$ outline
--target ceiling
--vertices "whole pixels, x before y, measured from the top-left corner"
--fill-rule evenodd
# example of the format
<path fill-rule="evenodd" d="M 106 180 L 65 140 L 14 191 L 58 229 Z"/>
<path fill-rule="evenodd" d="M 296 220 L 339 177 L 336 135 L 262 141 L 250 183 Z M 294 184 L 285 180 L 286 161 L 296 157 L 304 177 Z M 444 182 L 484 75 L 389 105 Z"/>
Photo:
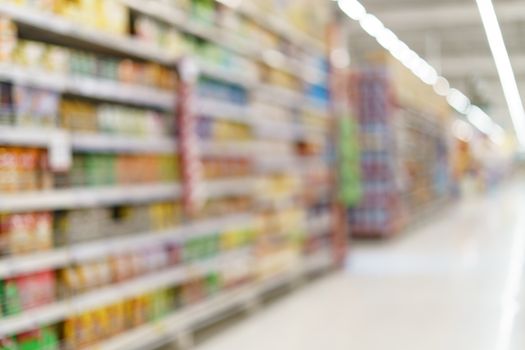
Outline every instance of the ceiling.
<path fill-rule="evenodd" d="M 510 129 L 511 123 L 496 69 L 485 34 L 475 0 L 361 0 L 368 12 L 375 15 L 402 40 L 410 47 L 436 67 L 438 71 L 450 81 L 452 86 L 461 89 L 468 97 L 481 96 L 481 101 L 474 101 L 481 104 L 488 103 L 489 112 L 498 123 Z M 499 19 L 523 99 L 525 100 L 525 0 L 493 0 Z M 357 59 L 364 53 L 380 49 L 379 45 L 371 38 L 355 23 L 350 23 L 351 50 Z"/>

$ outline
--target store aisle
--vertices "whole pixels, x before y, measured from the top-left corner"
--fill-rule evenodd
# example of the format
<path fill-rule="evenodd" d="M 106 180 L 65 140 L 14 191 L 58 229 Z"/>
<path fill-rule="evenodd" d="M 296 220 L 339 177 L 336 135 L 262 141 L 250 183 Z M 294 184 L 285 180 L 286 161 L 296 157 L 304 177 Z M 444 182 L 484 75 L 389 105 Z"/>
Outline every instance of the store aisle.
<path fill-rule="evenodd" d="M 483 197 L 470 199 L 452 207 L 424 226 L 387 243 L 359 246 L 353 252 L 346 271 L 330 276 L 287 297 L 238 325 L 223 332 L 198 348 L 198 350 L 317 350 L 321 349 L 334 350 L 520 350 L 525 348 L 525 296 L 522 289 L 525 284 L 524 272 L 525 252 L 525 180 L 519 183 L 512 183 L 495 193 Z"/>

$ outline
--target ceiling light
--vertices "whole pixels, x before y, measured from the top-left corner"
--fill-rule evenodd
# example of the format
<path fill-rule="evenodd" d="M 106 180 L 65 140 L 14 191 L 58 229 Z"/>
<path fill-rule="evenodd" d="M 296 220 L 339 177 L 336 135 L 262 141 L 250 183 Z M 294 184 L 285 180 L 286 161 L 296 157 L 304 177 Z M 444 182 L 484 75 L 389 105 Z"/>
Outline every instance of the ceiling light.
<path fill-rule="evenodd" d="M 494 124 L 489 116 L 482 110 L 477 106 L 471 106 L 467 115 L 468 121 L 484 134 L 489 135 L 493 132 L 494 128 Z"/>
<path fill-rule="evenodd" d="M 385 28 L 381 21 L 375 16 L 370 14 L 366 14 L 359 22 L 361 26 L 370 36 L 374 37 L 374 38 L 379 36 L 380 34 Z"/>
<path fill-rule="evenodd" d="M 500 126 L 494 123 L 491 133 L 489 137 L 494 144 L 500 145 L 504 143 L 505 141 L 505 133 L 504 129 Z"/>
<path fill-rule="evenodd" d="M 434 85 L 434 90 L 438 95 L 443 96 L 447 96 L 449 93 L 450 89 L 450 85 L 447 79 L 443 77 L 438 77 Z"/>
<path fill-rule="evenodd" d="M 338 0 L 338 4 L 341 10 L 348 16 L 354 20 L 358 21 L 365 17 L 366 13 L 366 9 L 364 7 L 359 1 L 355 0 Z"/>
<path fill-rule="evenodd" d="M 384 48 L 389 51 L 393 50 L 397 46 L 398 46 L 400 42 L 397 36 L 390 30 L 386 28 L 384 28 L 379 34 L 376 38 L 376 39 L 380 45 Z"/>
<path fill-rule="evenodd" d="M 439 76 L 435 68 L 429 65 L 428 64 L 426 70 L 425 74 L 422 79 L 425 83 L 432 86 L 435 85 L 439 77 Z"/>
<path fill-rule="evenodd" d="M 509 108 L 510 114 L 520 146 L 525 147 L 525 112 L 517 84 L 509 56 L 498 21 L 493 4 L 491 0 L 476 0 L 489 43 L 495 62 L 505 97 Z"/>
<path fill-rule="evenodd" d="M 402 61 L 403 57 L 410 51 L 410 48 L 403 42 L 399 40 L 389 51 L 394 57 L 400 61 Z"/>
<path fill-rule="evenodd" d="M 448 94 L 447 97 L 447 101 L 451 107 L 455 109 L 458 112 L 462 114 L 467 114 L 469 110 L 470 104 L 470 100 L 462 93 L 459 90 L 455 89 L 450 89 Z"/>

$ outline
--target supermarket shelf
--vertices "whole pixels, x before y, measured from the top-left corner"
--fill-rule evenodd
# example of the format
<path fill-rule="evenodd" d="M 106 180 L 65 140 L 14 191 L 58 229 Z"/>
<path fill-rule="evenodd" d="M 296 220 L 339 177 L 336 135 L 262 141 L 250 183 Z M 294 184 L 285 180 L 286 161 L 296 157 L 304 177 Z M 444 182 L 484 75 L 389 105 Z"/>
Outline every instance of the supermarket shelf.
<path fill-rule="evenodd" d="M 100 206 L 106 206 L 124 203 L 139 203 L 164 200 L 173 200 L 179 197 L 181 191 L 179 184 L 155 184 L 151 185 L 141 185 L 92 188 L 53 190 L 34 192 L 7 194 L 3 194 L 0 198 L 0 212 L 14 212 L 84 208 Z"/>
<path fill-rule="evenodd" d="M 74 150 L 80 151 L 130 153 L 162 153 L 171 154 L 175 153 L 177 147 L 176 142 L 167 138 L 153 138 L 121 136 L 117 135 L 88 133 L 70 133 L 64 130 L 51 128 L 47 129 L 12 127 L 6 127 L 0 126 L 0 143 L 4 145 L 21 146 L 27 146 L 47 148 L 51 143 L 54 137 L 58 134 L 66 133 L 70 137 L 71 145 Z"/>
<path fill-rule="evenodd" d="M 305 99 L 305 97 L 300 93 L 291 89 L 283 88 L 277 86 L 273 86 L 268 84 L 260 84 L 255 94 L 256 94 L 256 98 L 265 102 L 281 106 L 282 107 L 300 109 Z"/>
<path fill-rule="evenodd" d="M 177 267 L 122 283 L 98 289 L 68 300 L 62 301 L 25 312 L 19 315 L 7 317 L 0 320 L 0 334 L 5 335 L 19 334 L 38 327 L 55 323 L 89 310 L 93 310 L 116 303 L 120 301 L 179 284 L 194 276 L 202 276 L 217 269 L 223 260 L 227 261 L 233 258 L 250 257 L 251 251 L 246 249 L 230 253 L 226 253 L 221 256 L 187 266 Z"/>
<path fill-rule="evenodd" d="M 252 88 L 258 83 L 258 79 L 257 74 L 251 74 L 244 72 L 240 72 L 239 69 L 231 68 L 224 68 L 218 65 L 211 64 L 206 62 L 202 60 L 198 60 L 199 69 L 201 74 L 206 76 L 210 78 L 213 78 L 245 87 L 246 88 Z"/>
<path fill-rule="evenodd" d="M 254 118 L 249 106 L 244 106 L 223 101 L 217 99 L 205 98 L 199 98 L 196 104 L 197 114 L 208 117 L 211 117 L 224 120 L 241 123 L 252 124 Z"/>
<path fill-rule="evenodd" d="M 187 307 L 158 322 L 143 326 L 96 345 L 88 350 L 118 350 L 122 349 L 135 350 L 151 349 L 156 347 L 175 342 L 179 336 L 197 330 L 210 323 L 209 319 L 220 320 L 222 315 L 227 316 L 233 309 L 249 305 L 273 290 L 290 284 L 304 276 L 308 276 L 329 268 L 334 264 L 329 252 L 322 252 L 305 259 L 304 264 L 295 269 L 275 276 L 264 281 L 251 284 L 235 290 L 224 292 L 199 304 Z"/>
<path fill-rule="evenodd" d="M 8 16 L 18 23 L 32 28 L 37 30 L 41 33 L 46 33 L 58 37 L 90 45 L 95 48 L 139 58 L 168 65 L 174 64 L 177 58 L 166 54 L 164 50 L 137 41 L 133 39 L 110 34 L 94 29 L 80 26 L 74 22 L 49 13 L 39 12 L 28 7 L 2 3 L 0 6 L 0 14 Z"/>
<path fill-rule="evenodd" d="M 204 156 L 221 156 L 246 157 L 255 155 L 258 149 L 257 144 L 251 141 L 201 141 L 199 144 L 200 154 Z"/>
<path fill-rule="evenodd" d="M 326 116 L 328 112 L 328 107 L 315 99 L 300 92 L 287 88 L 285 88 L 268 84 L 260 84 L 255 92 L 256 98 L 260 101 L 285 108 L 301 110 L 310 114 Z"/>
<path fill-rule="evenodd" d="M 216 232 L 218 228 L 225 228 L 247 226 L 253 222 L 253 215 L 247 214 L 237 214 L 219 218 L 203 220 L 164 231 L 154 231 L 136 235 L 124 236 L 77 244 L 67 247 L 55 249 L 50 251 L 4 258 L 0 260 L 0 280 L 20 275 L 33 273 L 44 270 L 52 270 L 76 263 L 80 263 L 104 258 L 121 253 L 130 252 L 148 247 L 153 247 L 170 243 L 183 242 L 189 239 L 207 235 Z"/>
<path fill-rule="evenodd" d="M 174 200 L 180 196 L 181 189 L 179 184 L 156 184 L 152 185 L 141 185 L 75 189 L 55 190 L 9 194 L 1 195 L 0 200 L 0 212 L 16 212 L 46 210 L 53 210 L 77 208 L 86 208 L 100 206 L 106 206 L 124 203 L 140 203 L 165 200 Z M 208 198 L 214 198 L 235 195 L 245 195 L 253 193 L 257 178 L 237 178 L 225 180 L 210 181 L 203 184 Z"/>
<path fill-rule="evenodd" d="M 51 138 L 55 135 L 56 130 L 51 128 L 47 129 L 26 128 L 14 127 L 0 126 L 0 144 L 5 145 L 20 146 L 45 147 L 49 147 Z"/>
<path fill-rule="evenodd" d="M 323 159 L 317 159 L 307 158 L 301 159 L 293 155 L 279 154 L 273 155 L 270 154 L 259 156 L 256 160 L 257 171 L 284 171 L 292 173 L 302 173 L 320 169 L 326 169 L 330 166 L 327 161 Z"/>
<path fill-rule="evenodd" d="M 208 198 L 217 198 L 229 196 L 239 196 L 250 195 L 254 194 L 257 184 L 258 179 L 255 177 L 247 177 L 245 178 L 242 177 L 238 178 L 233 178 L 225 180 L 220 180 L 207 182 L 204 186 L 204 192 Z"/>
<path fill-rule="evenodd" d="M 253 124 L 255 130 L 254 132 L 257 138 L 276 140 L 293 141 L 306 140 L 313 142 L 321 143 L 325 141 L 327 136 L 327 132 L 324 128 L 292 122 L 288 122 L 265 120 L 257 117 Z"/>
<path fill-rule="evenodd" d="M 176 99 L 173 93 L 154 88 L 120 83 L 113 81 L 94 78 L 66 75 L 46 72 L 29 68 L 13 66 L 14 65 L 0 65 L 0 80 L 7 81 L 23 85 L 28 85 L 64 93 L 68 93 L 89 98 L 112 101 L 142 106 L 147 106 L 169 110 L 173 109 L 176 103 Z"/>
<path fill-rule="evenodd" d="M 80 133 L 72 133 L 72 142 L 74 150 L 96 152 L 141 153 L 172 154 L 177 151 L 177 146 L 176 142 L 168 138 L 140 137 L 141 136 L 133 137 L 123 136 Z"/>

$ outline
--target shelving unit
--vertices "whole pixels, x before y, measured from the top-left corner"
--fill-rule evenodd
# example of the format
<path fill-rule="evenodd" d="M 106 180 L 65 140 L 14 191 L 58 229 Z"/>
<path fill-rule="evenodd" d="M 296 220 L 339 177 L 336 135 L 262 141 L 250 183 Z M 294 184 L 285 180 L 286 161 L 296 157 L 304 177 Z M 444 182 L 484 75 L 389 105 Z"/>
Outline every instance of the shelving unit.
<path fill-rule="evenodd" d="M 331 148 L 327 55 L 322 43 L 280 19 L 261 16 L 255 5 L 246 4 L 234 10 L 217 3 L 213 20 L 200 18 L 195 9 L 184 9 L 162 1 L 108 0 L 103 6 L 114 6 L 110 15 L 123 16 L 121 28 L 88 22 L 89 8 L 80 13 L 22 6 L 9 2 L 0 3 L 0 24 L 12 30 L 13 47 L 5 46 L 9 54 L 0 58 L 0 79 L 4 106 L 0 110 L 0 271 L 2 303 L 0 323 L 0 344 L 22 341 L 19 336 L 33 330 L 48 330 L 56 339 L 45 350 L 58 349 L 58 333 L 62 348 L 120 349 L 125 348 L 150 349 L 176 340 L 180 333 L 192 331 L 239 306 L 248 305 L 271 290 L 333 266 L 331 205 L 334 199 Z M 45 123 L 23 108 L 22 99 L 43 95 L 53 104 Z M 50 295 L 29 304 L 20 295 L 6 298 L 7 289 L 21 291 L 22 285 L 38 282 Z M 24 220 L 42 224 L 38 248 L 23 242 L 35 232 L 23 226 L 24 236 L 14 240 L 13 225 Z M 195 86 L 176 78 L 179 59 L 190 58 L 200 70 Z M 256 43 L 226 25 L 219 16 L 232 16 L 250 25 L 250 34 L 273 39 Z M 135 321 L 113 322 L 115 329 L 96 335 L 88 318 L 104 323 L 111 314 Z M 21 167 L 13 184 L 8 160 L 19 155 L 34 160 L 28 169 Z M 61 142 L 63 168 L 52 168 L 58 138 Z M 184 212 L 185 201 L 197 199 L 194 213 Z M 181 105 L 192 125 L 181 126 Z M 38 61 L 29 55 L 30 51 L 44 52 Z M 177 38 L 177 47 L 167 46 L 168 38 Z M 71 284 L 82 273 L 82 287 Z M 78 327 L 94 332 L 89 340 Z M 184 173 L 196 174 L 192 181 L 186 181 Z M 154 35 L 165 35 L 162 46 Z M 92 17 L 103 18 L 108 14 L 103 11 Z M 83 112 L 72 114 L 71 104 Z M 185 136 L 192 142 L 180 143 Z"/>
<path fill-rule="evenodd" d="M 449 115 L 445 99 L 435 95 L 433 91 L 414 77 L 411 73 L 399 64 L 387 60 L 361 70 L 353 76 L 353 95 L 358 111 L 358 116 L 361 139 L 361 170 L 363 174 L 363 197 L 360 203 L 352 209 L 350 221 L 354 235 L 368 237 L 387 237 L 395 234 L 408 225 L 417 222 L 446 204 L 451 194 L 451 185 L 449 169 L 448 129 Z"/>

